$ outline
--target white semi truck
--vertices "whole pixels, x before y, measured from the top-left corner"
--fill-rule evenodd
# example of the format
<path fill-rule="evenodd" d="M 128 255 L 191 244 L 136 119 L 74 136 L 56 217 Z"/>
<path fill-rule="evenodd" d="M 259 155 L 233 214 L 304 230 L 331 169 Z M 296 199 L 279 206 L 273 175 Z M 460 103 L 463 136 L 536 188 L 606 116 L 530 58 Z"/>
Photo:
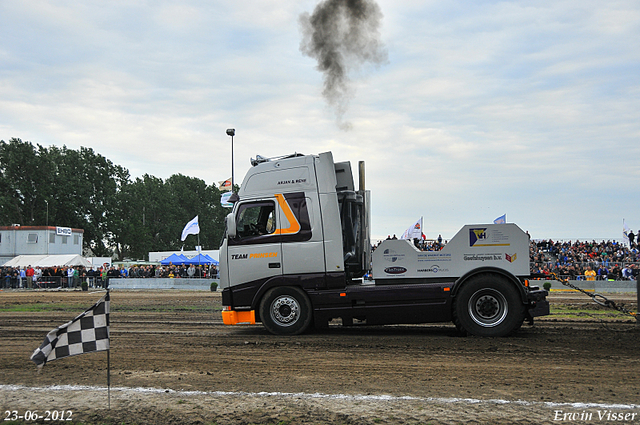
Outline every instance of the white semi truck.
<path fill-rule="evenodd" d="M 506 336 L 518 330 L 526 318 L 531 324 L 535 316 L 549 315 L 548 292 L 529 285 L 529 236 L 514 224 L 465 225 L 441 250 L 420 252 L 409 240 L 385 240 L 372 252 L 370 240 L 370 194 L 364 187 L 364 162 L 359 163 L 359 187 L 356 191 L 350 162 L 334 162 L 331 151 L 317 155 L 296 154 L 268 159 L 259 156 L 251 161 L 253 166 L 246 175 L 237 194 L 232 195 L 233 209 L 226 219 L 226 233 L 220 249 L 220 285 L 222 290 L 223 320 L 226 325 L 261 323 L 271 334 L 297 335 L 312 327 L 327 327 L 333 319 L 340 319 L 343 325 L 359 325 L 408 324 L 452 321 L 460 331 L 480 336 Z M 373 271 L 373 282 L 362 278 L 369 270 Z"/>

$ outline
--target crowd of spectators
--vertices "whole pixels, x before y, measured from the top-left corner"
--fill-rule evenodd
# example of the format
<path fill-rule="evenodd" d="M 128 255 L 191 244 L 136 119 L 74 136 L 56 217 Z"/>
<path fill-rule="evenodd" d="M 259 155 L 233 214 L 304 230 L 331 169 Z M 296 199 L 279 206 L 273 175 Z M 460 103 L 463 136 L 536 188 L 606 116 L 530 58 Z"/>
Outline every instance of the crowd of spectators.
<path fill-rule="evenodd" d="M 438 251 L 442 249 L 446 245 L 447 241 L 443 239 L 440 234 L 436 240 L 425 239 L 413 238 L 412 241 L 416 248 L 422 251 Z M 397 236 L 394 234 L 393 236 L 389 235 L 385 240 L 398 240 Z M 378 246 L 383 242 L 379 241 L 378 243 L 372 246 L 372 251 L 375 251 Z"/>
<path fill-rule="evenodd" d="M 86 282 L 89 287 L 107 287 L 109 279 L 134 278 L 218 278 L 218 271 L 216 265 L 194 265 L 188 266 L 171 264 L 167 266 L 153 265 L 134 265 L 129 267 L 119 266 L 90 267 L 78 266 L 32 267 L 0 267 L 0 288 L 28 288 L 64 287 L 71 288 L 81 286 L 82 282 Z"/>
<path fill-rule="evenodd" d="M 635 242 L 624 244 L 614 241 L 589 242 L 583 241 L 574 241 L 562 242 L 549 240 L 531 241 L 530 258 L 531 272 L 545 274 L 556 273 L 562 277 L 577 280 L 635 280 L 638 275 L 640 262 L 639 247 Z"/>
<path fill-rule="evenodd" d="M 55 281 L 66 286 L 72 286 L 79 282 L 81 277 L 86 276 L 86 272 L 83 268 L 77 267 L 56 266 L 54 267 L 42 267 L 36 266 L 35 268 L 29 265 L 28 267 L 7 267 L 9 266 L 0 267 L 0 274 L 1 282 L 0 287 L 5 288 L 28 288 L 41 287 L 43 281 Z"/>

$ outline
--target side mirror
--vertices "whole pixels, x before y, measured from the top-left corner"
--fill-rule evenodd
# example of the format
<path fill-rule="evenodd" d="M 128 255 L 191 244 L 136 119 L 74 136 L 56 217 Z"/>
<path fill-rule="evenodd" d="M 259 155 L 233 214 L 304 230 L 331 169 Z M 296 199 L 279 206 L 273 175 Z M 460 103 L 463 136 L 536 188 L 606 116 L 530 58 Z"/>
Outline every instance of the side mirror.
<path fill-rule="evenodd" d="M 238 202 L 240 199 L 237 193 L 235 192 L 233 192 L 229 197 L 228 202 L 233 204 L 234 203 Z"/>
<path fill-rule="evenodd" d="M 236 225 L 234 213 L 229 213 L 226 217 L 226 230 L 227 234 L 230 238 L 234 238 L 237 236 L 236 229 Z"/>

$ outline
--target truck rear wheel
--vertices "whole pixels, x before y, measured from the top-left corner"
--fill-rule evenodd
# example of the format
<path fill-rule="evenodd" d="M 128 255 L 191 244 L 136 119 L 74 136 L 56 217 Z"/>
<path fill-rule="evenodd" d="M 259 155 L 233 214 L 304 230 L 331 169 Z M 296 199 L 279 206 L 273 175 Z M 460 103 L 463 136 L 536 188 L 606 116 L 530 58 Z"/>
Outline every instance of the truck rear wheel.
<path fill-rule="evenodd" d="M 296 287 L 289 287 L 284 286 L 270 289 L 261 300 L 259 308 L 259 313 L 264 327 L 273 334 L 280 335 L 296 335 L 302 333 L 308 329 L 312 320 L 312 307 L 308 298 L 304 292 Z"/>
<path fill-rule="evenodd" d="M 458 292 L 454 304 L 453 316 L 455 325 L 458 329 L 477 336 L 490 337 L 497 337 L 509 335 L 520 328 L 525 316 L 525 306 L 521 301 L 517 288 L 504 277 L 494 273 L 485 273 L 471 278 L 465 282 Z"/>

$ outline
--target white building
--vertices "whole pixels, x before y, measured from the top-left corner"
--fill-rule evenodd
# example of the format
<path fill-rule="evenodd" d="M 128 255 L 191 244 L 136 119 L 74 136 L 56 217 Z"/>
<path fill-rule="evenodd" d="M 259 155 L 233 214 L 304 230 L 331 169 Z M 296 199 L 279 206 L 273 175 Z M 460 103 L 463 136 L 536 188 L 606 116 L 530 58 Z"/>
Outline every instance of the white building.
<path fill-rule="evenodd" d="M 84 230 L 65 227 L 43 226 L 25 226 L 15 225 L 13 226 L 0 226 L 0 265 L 17 256 L 22 255 L 50 255 L 73 254 L 82 255 L 83 239 Z"/>

